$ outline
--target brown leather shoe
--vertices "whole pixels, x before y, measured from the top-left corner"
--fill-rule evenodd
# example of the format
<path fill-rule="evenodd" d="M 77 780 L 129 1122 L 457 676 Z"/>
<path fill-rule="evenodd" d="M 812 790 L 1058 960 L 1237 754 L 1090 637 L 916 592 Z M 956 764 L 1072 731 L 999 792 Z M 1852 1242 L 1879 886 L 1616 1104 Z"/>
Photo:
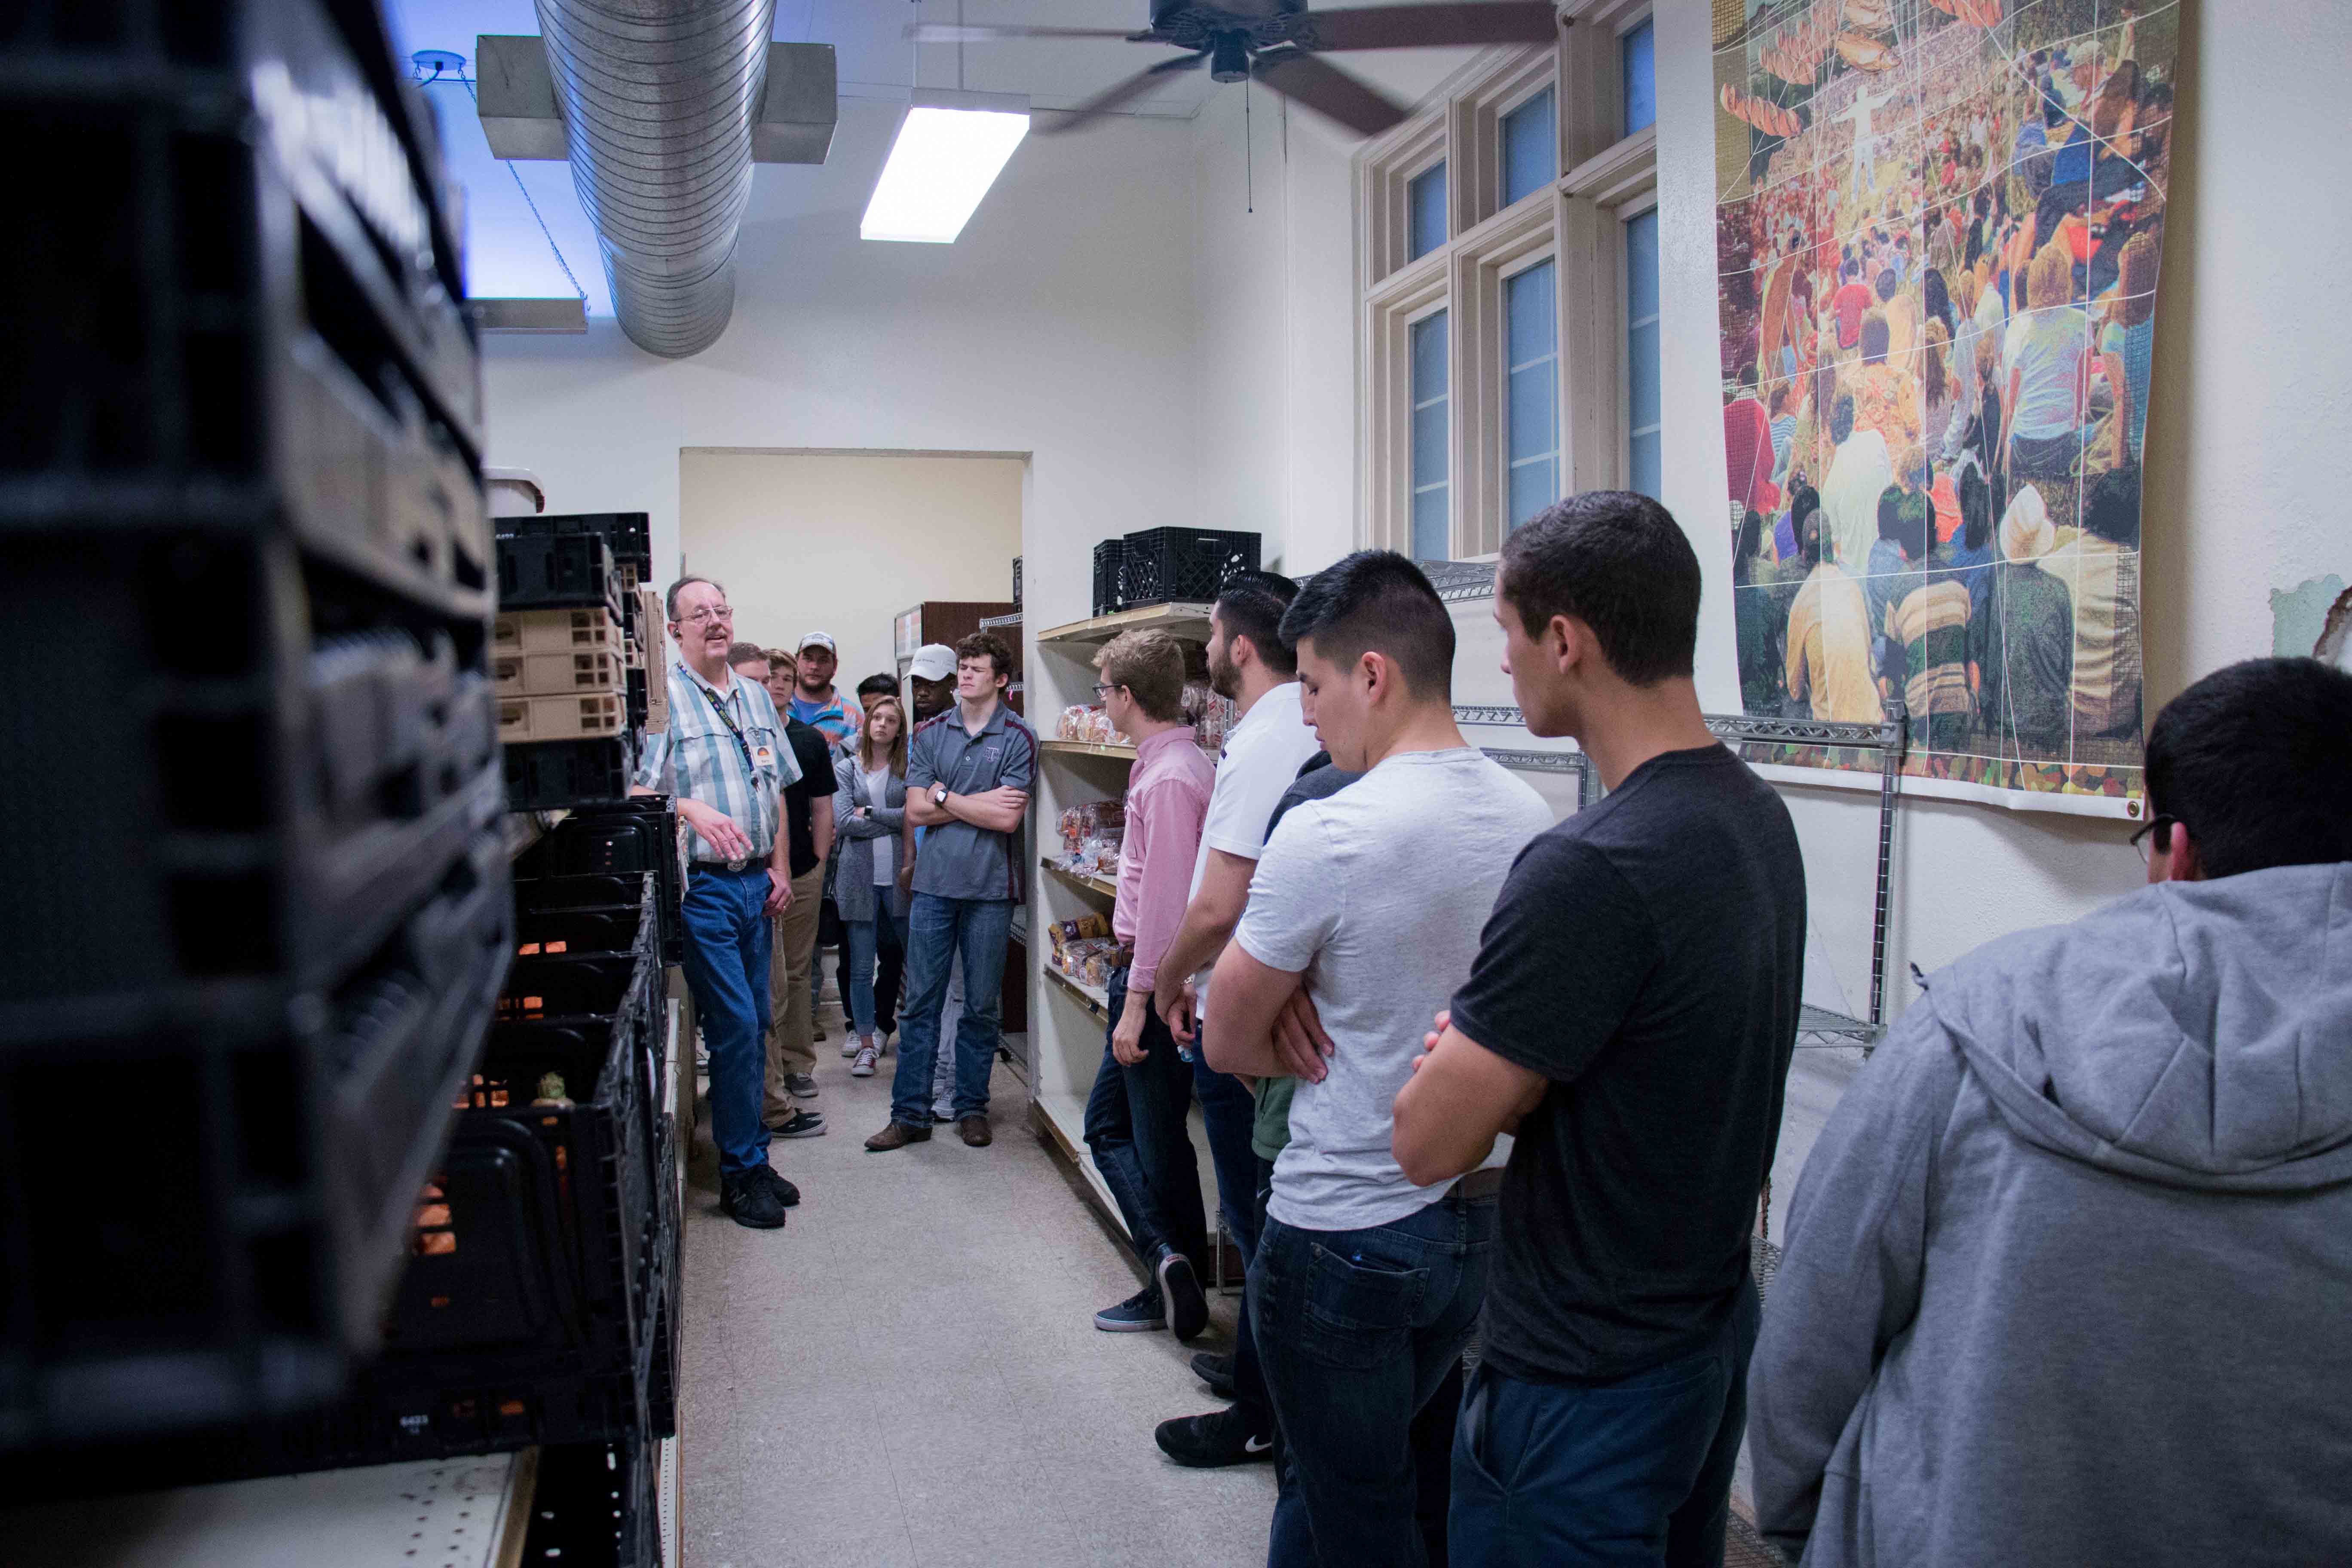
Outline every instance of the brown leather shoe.
<path fill-rule="evenodd" d="M 988 1146 L 993 1140 L 987 1119 L 982 1115 L 970 1115 L 961 1119 L 958 1124 L 962 1142 L 968 1146 L 976 1148 Z"/>
<path fill-rule="evenodd" d="M 917 1142 L 928 1142 L 932 1134 L 929 1126 L 914 1126 L 894 1121 L 865 1142 L 868 1152 L 891 1152 Z"/>

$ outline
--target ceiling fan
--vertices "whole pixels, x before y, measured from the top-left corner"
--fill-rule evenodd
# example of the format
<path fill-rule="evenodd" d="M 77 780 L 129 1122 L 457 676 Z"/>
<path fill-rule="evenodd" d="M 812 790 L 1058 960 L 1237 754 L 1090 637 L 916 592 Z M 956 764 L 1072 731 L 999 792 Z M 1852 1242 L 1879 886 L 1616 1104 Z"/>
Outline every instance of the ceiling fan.
<path fill-rule="evenodd" d="M 1363 80 L 1321 58 L 1326 51 L 1412 48 L 1550 42 L 1561 25 L 1553 0 L 1477 0 L 1310 10 L 1302 0 L 1150 0 L 1150 26 L 1141 32 L 1047 26 L 916 24 L 906 34 L 918 43 L 982 42 L 1013 39 L 1112 39 L 1171 46 L 1189 52 L 1131 76 L 1037 130 L 1043 135 L 1079 129 L 1145 93 L 1166 76 L 1208 65 L 1213 80 L 1226 83 L 1252 79 L 1364 135 L 1374 135 L 1401 122 L 1412 112 Z"/>

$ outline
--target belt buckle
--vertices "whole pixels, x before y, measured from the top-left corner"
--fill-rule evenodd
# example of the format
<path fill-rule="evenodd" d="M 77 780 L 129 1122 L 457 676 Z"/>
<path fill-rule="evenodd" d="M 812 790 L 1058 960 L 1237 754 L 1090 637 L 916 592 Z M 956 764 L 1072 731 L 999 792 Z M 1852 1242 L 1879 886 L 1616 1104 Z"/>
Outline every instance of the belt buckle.
<path fill-rule="evenodd" d="M 740 872 L 748 863 L 747 858 L 741 857 L 731 858 L 726 862 L 727 869 L 731 873 Z"/>

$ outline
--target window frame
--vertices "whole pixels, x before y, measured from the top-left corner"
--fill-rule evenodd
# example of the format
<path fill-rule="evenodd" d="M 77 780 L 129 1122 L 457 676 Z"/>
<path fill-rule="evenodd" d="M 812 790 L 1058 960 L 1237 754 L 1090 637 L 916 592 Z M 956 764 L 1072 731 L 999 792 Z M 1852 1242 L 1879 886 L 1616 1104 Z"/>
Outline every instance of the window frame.
<path fill-rule="evenodd" d="M 1622 35 L 1653 14 L 1651 0 L 1584 0 L 1562 8 L 1570 20 L 1556 46 L 1487 49 L 1447 81 L 1412 119 L 1358 151 L 1360 383 L 1359 439 L 1363 502 L 1357 532 L 1361 545 L 1412 552 L 1409 322 L 1443 305 L 1449 311 L 1449 532 L 1453 560 L 1492 558 L 1508 525 L 1508 353 L 1502 279 L 1548 258 L 1554 261 L 1559 493 L 1622 486 L 1630 471 L 1629 366 L 1625 351 L 1624 221 L 1656 205 L 1655 124 L 1622 139 Z M 1552 89 L 1558 175 L 1549 187 L 1503 208 L 1501 119 L 1548 88 Z M 1441 159 L 1446 163 L 1451 231 L 1444 246 L 1407 262 L 1407 182 Z"/>

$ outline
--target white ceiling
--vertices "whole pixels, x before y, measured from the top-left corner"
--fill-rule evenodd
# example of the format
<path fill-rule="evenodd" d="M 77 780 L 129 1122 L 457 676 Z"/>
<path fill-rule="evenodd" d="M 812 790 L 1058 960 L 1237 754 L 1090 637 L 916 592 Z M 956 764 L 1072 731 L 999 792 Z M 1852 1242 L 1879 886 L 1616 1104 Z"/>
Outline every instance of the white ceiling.
<path fill-rule="evenodd" d="M 1025 93 L 1039 109 L 1070 108 L 1138 70 L 1176 56 L 1166 47 L 1115 41 L 1022 40 L 964 46 L 925 45 L 919 58 L 902 31 L 910 21 L 1141 29 L 1149 24 L 1148 0 L 776 0 L 775 38 L 833 44 L 844 98 L 902 99 L 913 71 L 925 88 L 961 85 L 972 90 Z M 445 79 L 426 91 L 438 110 L 452 170 L 467 190 L 470 291 L 478 296 L 554 297 L 573 292 L 539 226 L 542 220 L 596 314 L 611 313 L 593 230 L 572 188 L 568 165 L 552 163 L 500 163 L 491 157 L 462 85 Z M 394 47 L 403 58 L 425 48 L 446 49 L 472 59 L 479 34 L 535 34 L 540 30 L 532 0 L 383 0 Z M 1402 101 L 1417 102 L 1472 52 L 1457 49 L 1368 52 L 1349 57 L 1347 67 Z M 1218 87 L 1203 71 L 1177 74 L 1129 106 L 1141 117 L 1190 119 Z M 1353 5 L 1384 5 L 1402 0 L 1347 0 Z"/>

